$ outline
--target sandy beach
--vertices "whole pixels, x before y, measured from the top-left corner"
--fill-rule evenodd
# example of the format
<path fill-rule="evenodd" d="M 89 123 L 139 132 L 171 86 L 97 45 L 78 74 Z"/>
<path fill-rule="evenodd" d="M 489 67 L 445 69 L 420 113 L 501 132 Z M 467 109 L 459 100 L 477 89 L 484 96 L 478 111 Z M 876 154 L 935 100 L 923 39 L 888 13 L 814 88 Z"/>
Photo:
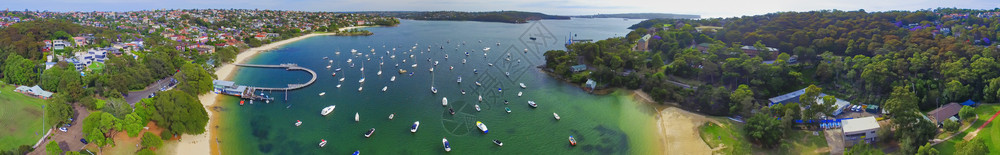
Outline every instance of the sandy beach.
<path fill-rule="evenodd" d="M 218 112 L 215 106 L 219 99 L 220 95 L 209 92 L 198 96 L 200 101 L 207 111 L 209 118 L 209 123 L 206 127 L 206 133 L 195 135 L 182 135 L 181 139 L 173 153 L 180 155 L 209 154 L 219 154 L 219 145 L 215 142 L 218 134 L 216 128 L 219 123 L 219 116 L 213 114 Z M 253 57 L 259 53 L 279 48 L 289 43 L 295 42 L 310 37 L 326 35 L 332 35 L 337 33 L 312 33 L 301 36 L 279 41 L 253 48 L 248 49 L 238 54 L 233 63 L 242 63 L 248 59 Z M 235 71 L 236 67 L 232 64 L 225 64 L 216 68 L 215 73 L 218 77 L 217 79 L 226 80 L 230 79 Z M 342 30 L 367 27 L 368 26 L 356 26 L 352 27 L 339 28 Z"/>

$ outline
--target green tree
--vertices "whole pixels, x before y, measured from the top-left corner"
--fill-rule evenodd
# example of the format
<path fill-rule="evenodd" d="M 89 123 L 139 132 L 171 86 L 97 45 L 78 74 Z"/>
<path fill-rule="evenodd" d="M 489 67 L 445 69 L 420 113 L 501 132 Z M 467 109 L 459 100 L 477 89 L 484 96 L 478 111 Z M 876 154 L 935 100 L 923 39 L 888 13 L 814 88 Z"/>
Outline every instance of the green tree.
<path fill-rule="evenodd" d="M 959 117 L 961 117 L 961 119 L 966 120 L 973 119 L 975 116 L 975 108 L 970 106 L 964 106 L 960 109 L 959 113 Z"/>
<path fill-rule="evenodd" d="M 104 146 L 113 143 L 112 139 L 107 137 L 110 135 L 116 130 L 121 130 L 120 121 L 112 115 L 104 112 L 97 111 L 92 113 L 84 119 L 82 129 L 83 133 L 86 133 L 85 138 L 89 142 L 94 144 L 98 146 Z"/>
<path fill-rule="evenodd" d="M 66 102 L 66 99 L 60 94 L 54 94 L 53 98 L 49 99 L 47 103 L 45 108 L 46 112 L 46 117 L 48 117 L 47 125 L 52 126 L 61 124 L 68 123 L 74 112 L 70 104 Z"/>
<path fill-rule="evenodd" d="M 151 133 L 152 132 L 145 132 L 143 135 L 142 139 L 141 137 L 141 145 L 146 148 L 158 148 L 162 146 L 163 142 L 161 138 L 161 137 Z"/>
<path fill-rule="evenodd" d="M 190 94 L 175 90 L 161 92 L 153 101 L 153 106 L 156 111 L 151 117 L 151 120 L 155 121 L 158 126 L 166 128 L 172 133 L 177 134 L 183 133 L 198 134 L 205 132 L 205 127 L 207 124 L 208 118 L 207 113 L 199 100 Z"/>
<path fill-rule="evenodd" d="M 730 107 L 730 113 L 737 113 L 741 115 L 747 115 L 752 108 L 753 110 L 753 98 L 754 94 L 752 90 L 750 89 L 748 85 L 742 84 L 731 94 L 730 99 L 732 103 Z"/>
<path fill-rule="evenodd" d="M 140 155 L 155 155 L 155 152 L 151 151 L 153 150 L 147 149 L 143 149 L 141 150 L 140 150 L 135 154 Z"/>
<path fill-rule="evenodd" d="M 929 142 L 924 145 L 919 147 L 918 151 L 917 151 L 916 155 L 938 155 L 939 153 L 938 149 L 937 151 Z"/>
<path fill-rule="evenodd" d="M 985 102 L 996 102 L 1000 101 L 1000 78 L 995 78 L 988 80 L 986 85 L 983 90 L 983 96 L 985 100 Z"/>
<path fill-rule="evenodd" d="M 63 151 L 60 147 L 58 143 L 55 141 L 53 140 L 45 146 L 47 148 L 45 149 L 48 155 L 59 155 L 63 153 Z"/>
<path fill-rule="evenodd" d="M 4 77 L 4 81 L 14 84 L 23 85 L 34 85 L 38 76 L 38 73 L 34 72 L 36 65 L 33 60 L 26 59 L 16 54 L 10 54 L 4 62 L 5 64 L 3 73 Z"/>
<path fill-rule="evenodd" d="M 955 132 L 956 131 L 959 129 L 960 125 L 958 122 L 951 120 L 946 120 L 942 122 L 942 124 L 943 128 L 947 131 Z"/>
<path fill-rule="evenodd" d="M 124 127 L 123 125 L 124 130 L 128 133 L 129 137 L 134 137 L 138 136 L 138 134 L 142 129 L 145 124 L 145 122 L 143 122 L 141 117 L 140 117 L 135 113 L 131 113 L 126 115 L 124 121 L 123 119 Z"/>
<path fill-rule="evenodd" d="M 799 101 L 800 105 L 803 110 L 801 118 L 808 120 L 816 119 L 820 114 L 825 114 L 826 108 L 822 105 L 817 102 L 822 89 L 814 85 L 810 85 L 805 89 L 805 93 L 799 96 Z"/>
<path fill-rule="evenodd" d="M 59 85 L 61 78 L 63 70 L 62 67 L 58 66 L 53 66 L 53 67 L 44 71 L 43 72 L 41 76 L 41 81 L 39 82 L 39 86 L 44 89 L 47 90 L 58 91 Z"/>
<path fill-rule="evenodd" d="M 763 113 L 757 113 L 747 120 L 747 124 L 744 128 L 746 135 L 753 142 L 760 144 L 765 147 L 770 148 L 777 145 L 783 137 L 783 129 L 780 122 L 775 118 L 770 117 Z"/>
<path fill-rule="evenodd" d="M 962 99 L 967 98 L 968 93 L 968 86 L 964 85 L 960 82 L 956 80 L 952 80 L 946 84 L 945 88 L 946 96 L 949 99 L 946 101 L 958 101 Z"/>
<path fill-rule="evenodd" d="M 985 142 L 982 138 L 978 137 L 968 141 L 960 142 L 955 145 L 956 155 L 984 155 L 989 154 L 991 153 Z"/>
<path fill-rule="evenodd" d="M 181 90 L 190 94 L 199 94 L 210 91 L 213 87 L 212 82 L 215 78 L 215 76 L 199 66 L 194 64 L 185 64 L 181 69 L 180 73 L 175 77 L 179 82 L 177 88 Z"/>
<path fill-rule="evenodd" d="M 868 143 L 859 143 L 854 145 L 850 148 L 851 149 L 845 151 L 843 155 L 883 155 L 884 153 L 880 150 L 876 148 L 871 147 Z"/>

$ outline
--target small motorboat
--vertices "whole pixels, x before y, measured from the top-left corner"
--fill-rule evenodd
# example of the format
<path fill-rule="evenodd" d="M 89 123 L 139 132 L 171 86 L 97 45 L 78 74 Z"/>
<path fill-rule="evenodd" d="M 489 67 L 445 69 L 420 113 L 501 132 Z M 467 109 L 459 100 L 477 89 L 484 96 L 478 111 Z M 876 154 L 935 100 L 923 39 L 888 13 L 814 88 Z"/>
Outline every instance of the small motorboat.
<path fill-rule="evenodd" d="M 353 60 L 349 58 L 346 62 L 349 63 L 351 63 Z"/>
<path fill-rule="evenodd" d="M 429 68 L 429 72 L 433 72 L 434 70 L 434 68 Z"/>
<path fill-rule="evenodd" d="M 378 77 L 379 76 L 383 73 L 382 72 L 380 69 L 377 73 Z"/>
<path fill-rule="evenodd" d="M 517 96 L 520 97 L 522 96 L 522 92 L 518 92 Z"/>
<path fill-rule="evenodd" d="M 505 76 L 509 77 L 510 76 L 509 72 L 505 72 Z"/>
<path fill-rule="evenodd" d="M 394 82 L 396 78 L 396 76 L 392 76 L 390 80 L 390 82 Z"/>
<path fill-rule="evenodd" d="M 498 88 L 498 92 L 502 93 L 502 88 Z"/>
<path fill-rule="evenodd" d="M 523 83 L 519 83 L 520 87 L 522 88 L 526 88 L 526 85 Z"/>
<path fill-rule="evenodd" d="M 574 137 L 573 136 L 569 136 L 569 138 L 568 138 L 571 145 L 574 146 L 577 144 L 577 143 Z"/>
<path fill-rule="evenodd" d="M 496 139 L 495 139 L 491 141 L 493 142 L 493 143 L 497 145 L 502 147 L 503 145 L 504 144 L 500 141 Z"/>
<path fill-rule="evenodd" d="M 343 77 L 338 80 L 341 82 L 345 81 L 345 78 L 347 77 Z"/>
<path fill-rule="evenodd" d="M 359 87 L 358 91 L 361 92 L 363 89 L 363 87 Z"/>
<path fill-rule="evenodd" d="M 320 147 L 325 147 L 325 146 L 327 143 L 328 142 L 324 140 L 326 139 L 321 139 L 321 142 L 319 144 Z"/>
<path fill-rule="evenodd" d="M 323 96 L 327 93 L 324 92 L 322 92 L 317 95 L 322 96 Z"/>
<path fill-rule="evenodd" d="M 461 90 L 461 93 L 464 95 L 467 93 L 463 90 L 465 89 Z"/>
<path fill-rule="evenodd" d="M 505 109 L 507 113 L 511 113 L 511 109 L 509 107 L 505 107 Z"/>
<path fill-rule="evenodd" d="M 487 47 L 482 50 L 484 51 L 488 51 L 492 48 L 489 47 Z"/>
<path fill-rule="evenodd" d="M 412 68 L 416 68 L 417 66 L 416 62 L 415 64 L 411 65 Z"/>
<path fill-rule="evenodd" d="M 477 120 L 476 125 L 484 134 L 488 133 L 488 129 L 486 125 L 480 121 L 478 121 Z"/>
<path fill-rule="evenodd" d="M 444 148 L 446 152 L 450 152 L 451 150 L 451 148 L 449 142 L 446 138 L 443 138 L 442 141 Z"/>
<path fill-rule="evenodd" d="M 337 75 L 335 71 L 334 73 L 330 74 L 334 77 Z"/>
<path fill-rule="evenodd" d="M 412 76 L 415 74 L 412 72 L 411 72 L 407 75 Z"/>
<path fill-rule="evenodd" d="M 432 86 L 431 89 L 432 93 L 436 94 L 438 92 L 436 88 Z"/>
<path fill-rule="evenodd" d="M 338 72 L 342 70 L 342 68 L 339 68 L 335 69 L 335 72 Z"/>
<path fill-rule="evenodd" d="M 475 106 L 475 109 L 478 111 L 476 112 L 481 111 L 481 109 L 479 105 L 477 103 Z"/>
<path fill-rule="evenodd" d="M 468 56 L 470 55 L 469 52 L 465 52 L 465 55 Z"/>
<path fill-rule="evenodd" d="M 394 117 L 394 113 L 390 114 L 388 118 L 390 119 L 388 120 L 392 120 Z"/>
<path fill-rule="evenodd" d="M 457 80 L 457 83 L 461 83 L 462 82 L 462 78 L 460 75 Z"/>
<path fill-rule="evenodd" d="M 401 69 L 400 68 L 398 72 L 400 73 L 398 74 L 401 74 L 407 73 L 407 70 Z"/>
<path fill-rule="evenodd" d="M 478 74 L 478 70 L 476 69 L 474 69 L 474 74 Z"/>
<path fill-rule="evenodd" d="M 375 132 L 375 128 L 372 128 L 369 130 L 364 134 L 366 138 L 370 138 L 371 135 Z"/>
<path fill-rule="evenodd" d="M 329 59 L 328 57 L 324 56 L 323 58 L 324 60 Z"/>
<path fill-rule="evenodd" d="M 538 38 L 533 37 L 529 37 L 530 40 L 536 40 Z"/>
<path fill-rule="evenodd" d="M 244 100 L 241 100 L 239 103 L 241 106 L 244 105 Z"/>
<path fill-rule="evenodd" d="M 538 105 L 533 101 L 528 101 L 528 104 L 533 108 L 537 108 Z"/>
<path fill-rule="evenodd" d="M 463 59 L 462 64 L 465 64 L 467 62 L 466 59 Z"/>
<path fill-rule="evenodd" d="M 295 126 L 299 126 L 303 123 L 299 120 L 297 120 L 297 123 L 296 121 Z"/>
<path fill-rule="evenodd" d="M 359 81 L 359 83 L 364 83 L 365 82 L 365 78 L 363 76 Z"/>
<path fill-rule="evenodd" d="M 360 151 L 358 150 L 357 150 L 351 155 L 360 155 Z"/>
<path fill-rule="evenodd" d="M 449 69 L 452 70 L 455 68 L 452 66 L 450 66 Z"/>
<path fill-rule="evenodd" d="M 359 113 L 356 112 L 355 119 L 356 122 L 359 122 Z"/>
<path fill-rule="evenodd" d="M 488 63 L 489 66 L 493 66 L 493 64 L 492 63 Z"/>
<path fill-rule="evenodd" d="M 443 97 L 442 100 L 442 104 L 443 106 L 447 106 L 449 104 L 447 103 L 448 101 L 446 97 Z"/>
<path fill-rule="evenodd" d="M 482 97 L 480 94 L 478 97 L 479 102 L 482 102 Z"/>
<path fill-rule="evenodd" d="M 559 115 L 557 113 L 553 113 L 554 117 L 556 120 L 560 120 L 561 119 Z"/>
<path fill-rule="evenodd" d="M 509 103 L 508 100 L 504 100 L 504 103 L 505 105 Z"/>
<path fill-rule="evenodd" d="M 341 88 L 342 84 L 338 84 L 337 86 L 336 84 L 336 88 Z"/>
<path fill-rule="evenodd" d="M 437 66 L 439 63 L 439 61 L 434 61 L 434 66 Z"/>
<path fill-rule="evenodd" d="M 382 89 L 383 92 L 386 92 L 387 88 L 387 86 L 384 86 Z"/>
<path fill-rule="evenodd" d="M 325 67 L 328 69 L 333 68 L 331 67 L 333 66 L 329 65 Z"/>
<path fill-rule="evenodd" d="M 453 108 L 449 108 L 449 111 L 451 115 L 454 115 L 455 114 L 455 110 Z"/>
<path fill-rule="evenodd" d="M 411 133 L 413 133 L 417 132 L 418 129 L 420 125 L 420 122 L 419 121 L 415 121 L 413 125 L 412 125 L 410 129 Z"/>
<path fill-rule="evenodd" d="M 481 86 L 481 83 L 478 81 L 477 81 L 474 83 L 478 86 Z"/>
<path fill-rule="evenodd" d="M 330 105 L 332 106 L 325 107 L 325 108 L 321 110 L 321 115 L 325 116 L 332 112 L 335 109 L 336 105 Z"/>

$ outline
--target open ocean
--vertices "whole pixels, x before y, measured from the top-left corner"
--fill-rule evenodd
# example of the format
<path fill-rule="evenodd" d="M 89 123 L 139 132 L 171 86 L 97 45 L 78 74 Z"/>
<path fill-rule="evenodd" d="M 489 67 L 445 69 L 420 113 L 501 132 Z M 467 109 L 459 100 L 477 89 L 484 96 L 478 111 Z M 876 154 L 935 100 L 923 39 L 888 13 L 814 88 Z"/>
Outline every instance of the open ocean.
<path fill-rule="evenodd" d="M 318 36 L 291 43 L 279 49 L 262 53 L 248 60 L 247 64 L 274 64 L 294 63 L 318 72 L 318 80 L 306 88 L 286 92 L 282 91 L 264 92 L 277 100 L 268 104 L 258 101 L 240 107 L 238 97 L 227 96 L 223 100 L 219 128 L 222 154 L 349 154 L 357 150 L 364 154 L 445 154 L 441 141 L 446 136 L 452 147 L 451 154 L 652 154 L 661 152 L 655 122 L 655 109 L 637 102 L 623 92 L 600 96 L 587 93 L 577 87 L 548 76 L 535 67 L 544 64 L 543 53 L 548 50 L 562 50 L 571 32 L 578 39 L 602 40 L 611 37 L 620 37 L 630 32 L 626 28 L 640 20 L 575 18 L 571 20 L 544 20 L 524 24 L 460 21 L 424 21 L 402 20 L 400 26 L 363 28 L 376 34 L 371 36 Z M 240 67 L 232 80 L 241 85 L 279 87 L 306 82 L 311 77 L 305 71 Z M 320 115 L 320 109 L 330 105 L 338 105 L 334 112 L 325 117 Z M 488 125 L 490 132 L 484 135 L 475 125 L 476 120 Z M 415 120 L 421 123 L 418 133 L 410 133 L 409 128 Z M 365 138 L 363 133 L 372 127 L 377 129 L 371 138 Z M 570 147 L 567 137 L 573 135 L 579 143 Z M 325 148 L 317 147 L 322 138 L 329 141 Z M 532 108 L 526 103 L 530 100 L 537 102 L 539 108 Z M 503 147 L 493 145 L 492 139 L 503 141 Z M 335 76 L 330 75 L 336 67 L 344 69 Z M 441 105 L 442 97 L 448 97 L 448 107 Z M 405 69 L 414 75 L 397 73 L 399 69 Z M 355 113 L 360 114 L 360 122 L 353 121 Z M 553 111 L 563 118 L 557 121 L 553 117 Z M 299 127 L 293 126 L 297 119 L 304 123 Z M 438 89 L 438 94 L 432 94 L 431 85 Z M 453 108 L 457 114 L 450 115 L 447 108 Z M 476 103 L 482 107 L 481 113 L 475 110 Z M 363 55 L 351 55 L 352 48 Z M 527 89 L 519 88 L 518 83 L 525 83 Z M 503 107 L 509 107 L 513 113 L 506 113 Z M 367 78 L 363 84 L 358 82 L 361 77 Z M 394 113 L 396 118 L 389 120 L 388 116 Z M 346 59 L 352 59 L 352 69 Z M 390 82 L 391 76 L 396 76 L 395 82 Z M 463 82 L 456 82 L 461 75 Z M 387 85 L 387 92 L 380 91 Z M 483 86 L 475 86 L 477 80 Z M 483 102 L 477 101 L 481 94 Z"/>

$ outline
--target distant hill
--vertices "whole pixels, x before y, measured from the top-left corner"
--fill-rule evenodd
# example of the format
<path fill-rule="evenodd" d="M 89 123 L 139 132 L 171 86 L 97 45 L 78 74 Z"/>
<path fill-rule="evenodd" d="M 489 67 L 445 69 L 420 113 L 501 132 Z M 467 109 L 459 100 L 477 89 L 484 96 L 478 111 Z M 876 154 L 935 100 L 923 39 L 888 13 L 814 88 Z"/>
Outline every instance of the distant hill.
<path fill-rule="evenodd" d="M 527 23 L 528 21 L 546 19 L 568 19 L 571 17 L 565 16 L 557 16 L 534 12 L 508 11 L 480 12 L 469 12 L 447 11 L 374 11 L 370 12 L 353 12 L 357 13 L 393 17 L 417 20 L 436 20 L 459 21 L 474 21 L 493 22 L 516 23 Z"/>
<path fill-rule="evenodd" d="M 584 18 L 616 18 L 637 19 L 696 19 L 700 18 L 700 15 L 673 14 L 665 13 L 623 13 L 621 14 L 607 14 L 587 15 L 573 16 L 571 17 Z"/>

